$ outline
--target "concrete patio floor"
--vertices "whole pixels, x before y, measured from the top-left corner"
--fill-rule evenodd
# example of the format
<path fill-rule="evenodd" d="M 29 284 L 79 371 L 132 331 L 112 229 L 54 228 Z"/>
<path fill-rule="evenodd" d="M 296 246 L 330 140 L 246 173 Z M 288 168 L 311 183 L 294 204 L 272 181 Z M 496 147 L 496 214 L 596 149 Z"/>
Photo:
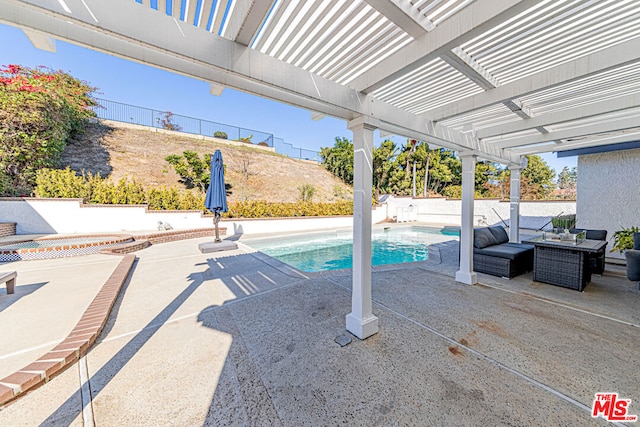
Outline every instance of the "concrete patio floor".
<path fill-rule="evenodd" d="M 380 332 L 363 342 L 351 336 L 352 342 L 342 348 L 335 340 L 350 335 L 344 330 L 345 317 L 350 311 L 351 271 L 304 274 L 244 246 L 225 253 L 201 254 L 196 248 L 211 237 L 155 245 L 136 253 L 139 258 L 98 341 L 82 360 L 53 380 L 0 410 L 0 425 L 176 425 L 459 425 L 604 425 L 610 423 L 591 417 L 590 409 L 596 392 L 617 392 L 621 398 L 632 399 L 629 414 L 640 414 L 640 360 L 640 294 L 635 284 L 617 275 L 594 276 L 584 293 L 531 281 L 531 274 L 509 280 L 479 274 L 480 285 L 469 286 L 454 282 L 454 245 L 440 245 L 423 263 L 373 268 L 374 314 L 379 317 Z M 0 287 L 0 376 L 23 366 L 55 345 L 73 326 L 118 261 L 118 256 L 94 255 L 82 257 L 0 264 L 0 271 L 19 270 L 15 295 L 9 295 Z"/>

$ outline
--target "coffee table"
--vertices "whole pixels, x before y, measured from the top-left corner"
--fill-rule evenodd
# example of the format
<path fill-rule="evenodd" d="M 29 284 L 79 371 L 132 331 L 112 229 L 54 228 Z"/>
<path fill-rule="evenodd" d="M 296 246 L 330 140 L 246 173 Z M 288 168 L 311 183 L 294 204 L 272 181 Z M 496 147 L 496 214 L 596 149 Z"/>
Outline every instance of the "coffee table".
<path fill-rule="evenodd" d="M 591 281 L 591 274 L 589 260 L 589 255 L 600 251 L 607 245 L 607 241 L 593 240 L 585 240 L 579 243 L 543 240 L 541 236 L 521 242 L 534 245 L 534 259 L 533 280 L 580 291 Z"/>

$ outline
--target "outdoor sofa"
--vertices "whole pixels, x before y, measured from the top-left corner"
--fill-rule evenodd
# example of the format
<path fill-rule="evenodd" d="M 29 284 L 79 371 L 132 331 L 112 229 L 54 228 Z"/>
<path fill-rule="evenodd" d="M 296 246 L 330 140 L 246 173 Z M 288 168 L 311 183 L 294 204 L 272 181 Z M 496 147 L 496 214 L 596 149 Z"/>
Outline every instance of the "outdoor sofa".
<path fill-rule="evenodd" d="M 507 233 L 502 226 L 474 228 L 473 270 L 475 271 L 501 277 L 511 278 L 533 270 L 534 249 L 533 245 L 517 243 L 510 243 Z"/>

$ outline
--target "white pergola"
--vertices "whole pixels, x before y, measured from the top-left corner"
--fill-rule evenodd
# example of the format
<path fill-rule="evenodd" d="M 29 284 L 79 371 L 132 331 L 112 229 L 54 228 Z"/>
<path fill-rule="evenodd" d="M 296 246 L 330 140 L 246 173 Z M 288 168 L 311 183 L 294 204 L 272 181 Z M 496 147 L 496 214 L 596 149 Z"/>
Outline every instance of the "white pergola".
<path fill-rule="evenodd" d="M 345 119 L 352 131 L 355 149 L 354 182 L 354 247 L 352 312 L 346 316 L 347 329 L 362 339 L 378 332 L 377 319 L 371 311 L 371 200 L 373 131 L 377 129 L 457 151 L 463 162 L 461 256 L 456 280 L 469 284 L 476 283 L 472 257 L 474 173 L 476 157 L 502 163 L 512 169 L 510 239 L 518 242 L 519 180 L 524 155 L 622 143 L 640 139 L 640 2 L 634 0 L 169 0 L 0 0 L 0 22 L 22 28 L 36 47 L 55 52 L 55 38 L 209 82 L 213 93 L 229 87 L 310 110 L 315 118 L 327 115 Z"/>

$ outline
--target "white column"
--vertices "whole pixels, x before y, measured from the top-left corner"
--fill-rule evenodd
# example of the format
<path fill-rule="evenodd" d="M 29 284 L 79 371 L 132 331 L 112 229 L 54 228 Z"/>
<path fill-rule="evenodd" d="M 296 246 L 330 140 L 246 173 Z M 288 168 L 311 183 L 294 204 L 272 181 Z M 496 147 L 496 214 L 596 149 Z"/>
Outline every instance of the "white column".
<path fill-rule="evenodd" d="M 346 329 L 359 338 L 364 339 L 378 332 L 378 319 L 372 313 L 371 275 L 372 249 L 371 237 L 372 219 L 372 167 L 373 133 L 375 127 L 366 123 L 366 117 L 360 117 L 349 122 L 349 128 L 353 131 L 354 151 L 354 196 L 353 261 L 352 312 L 346 316 Z"/>
<path fill-rule="evenodd" d="M 476 156 L 472 154 L 461 154 L 462 164 L 462 194 L 460 248 L 460 264 L 459 269 L 456 273 L 455 280 L 462 283 L 472 285 L 477 282 L 477 276 L 473 269 L 473 231 L 474 225 L 473 221 L 474 207 L 475 173 Z"/>
<path fill-rule="evenodd" d="M 521 167 L 509 167 L 511 173 L 510 184 L 510 221 L 509 236 L 510 242 L 519 243 L 519 221 L 520 187 Z"/>

